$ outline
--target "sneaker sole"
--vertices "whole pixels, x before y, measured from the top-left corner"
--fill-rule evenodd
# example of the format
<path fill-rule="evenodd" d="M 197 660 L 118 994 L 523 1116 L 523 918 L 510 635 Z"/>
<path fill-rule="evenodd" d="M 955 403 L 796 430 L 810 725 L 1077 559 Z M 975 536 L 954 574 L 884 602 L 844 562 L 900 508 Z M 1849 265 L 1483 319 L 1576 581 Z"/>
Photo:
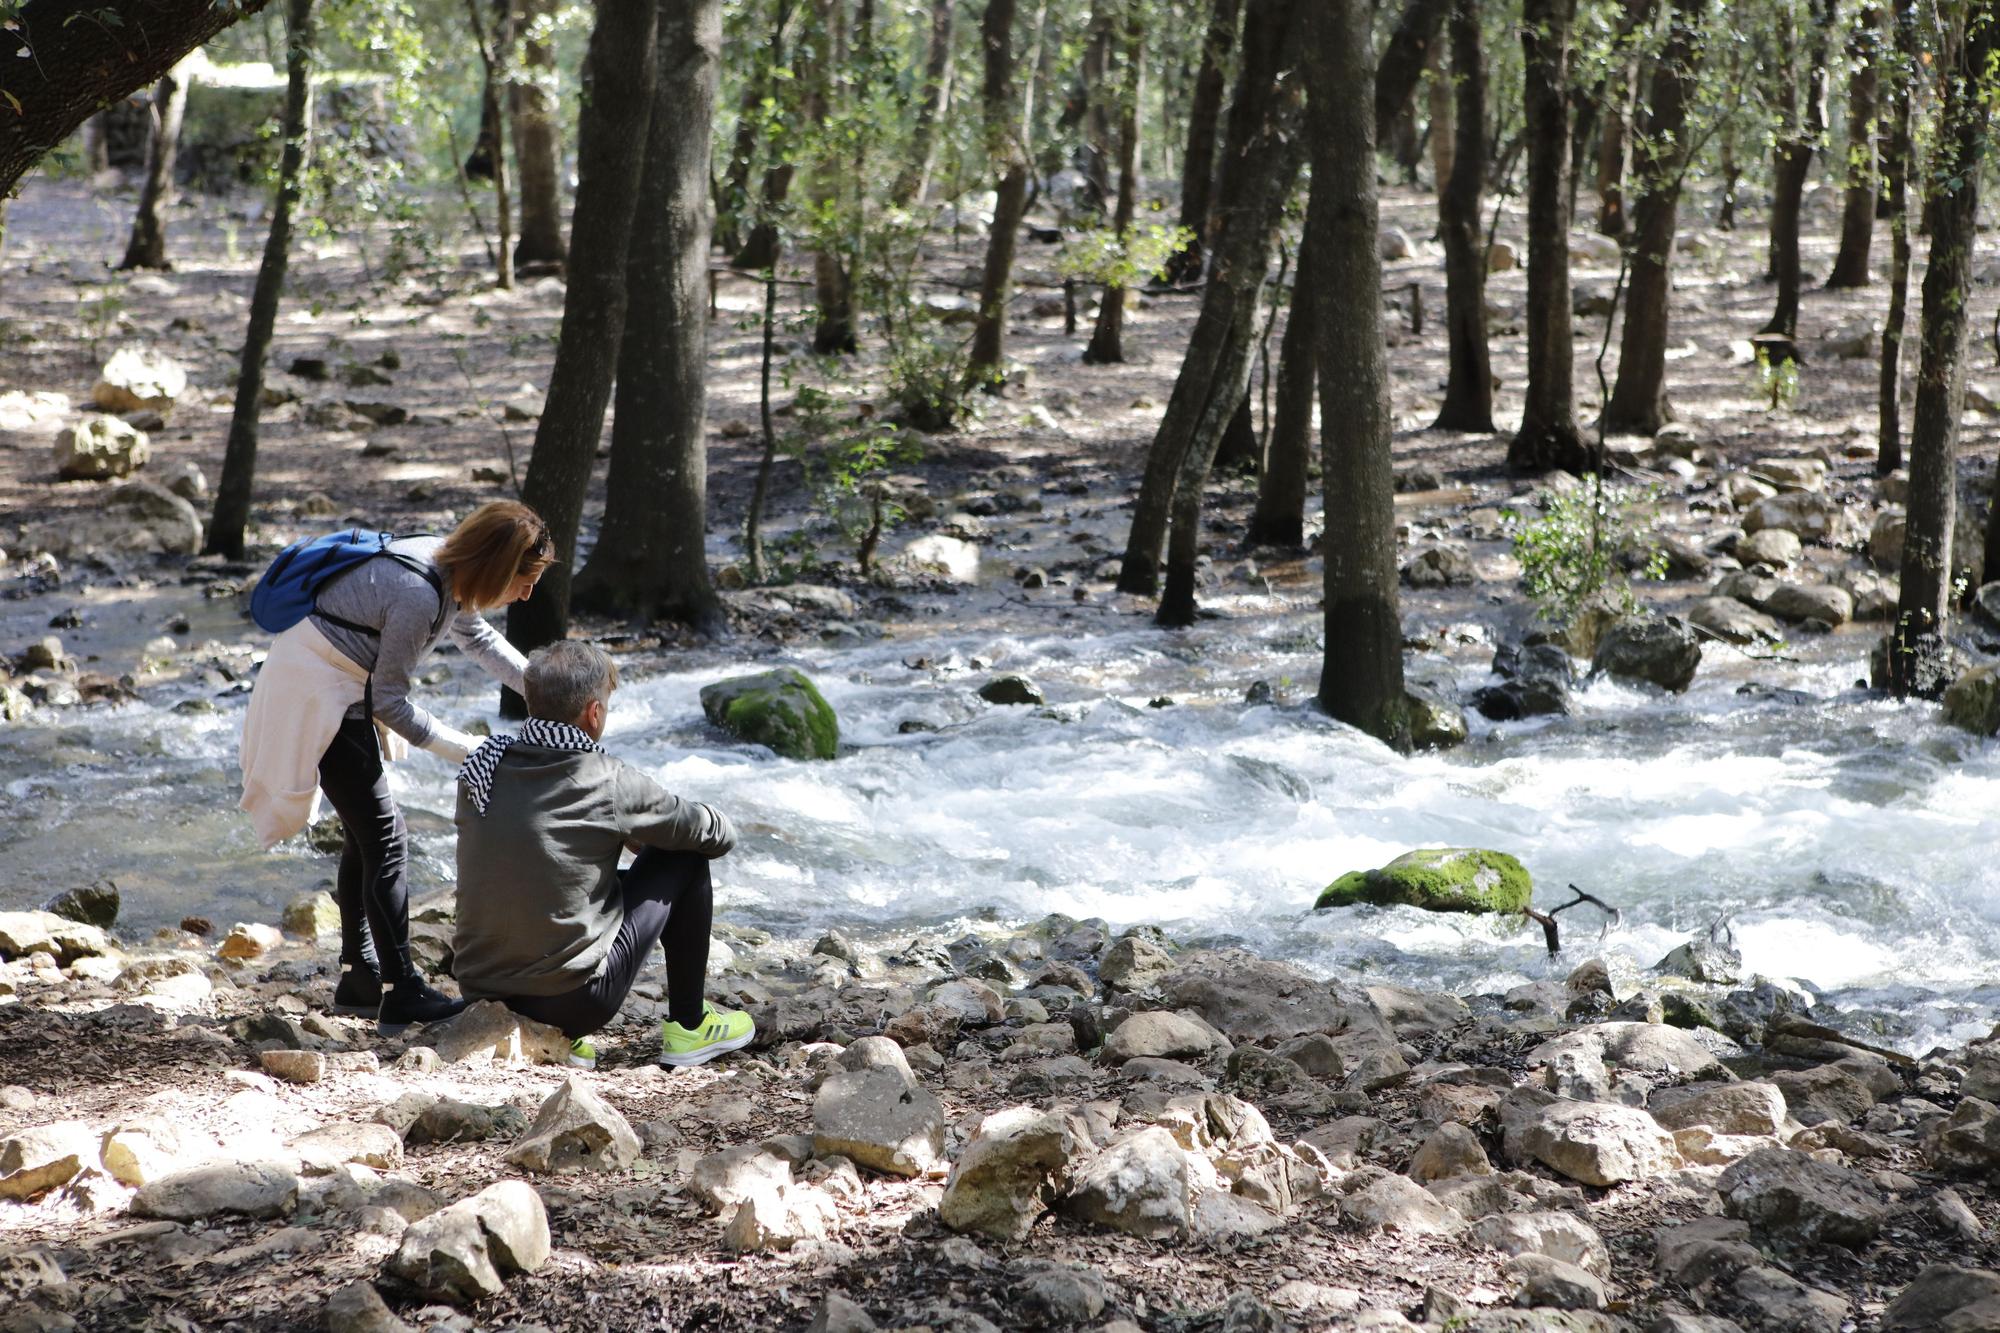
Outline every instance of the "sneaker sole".
<path fill-rule="evenodd" d="M 755 1039 L 756 1034 L 754 1030 L 738 1038 L 730 1039 L 704 1046 L 694 1051 L 683 1053 L 662 1053 L 658 1060 L 661 1065 L 675 1067 L 693 1067 L 707 1062 L 720 1055 L 744 1048 Z"/>

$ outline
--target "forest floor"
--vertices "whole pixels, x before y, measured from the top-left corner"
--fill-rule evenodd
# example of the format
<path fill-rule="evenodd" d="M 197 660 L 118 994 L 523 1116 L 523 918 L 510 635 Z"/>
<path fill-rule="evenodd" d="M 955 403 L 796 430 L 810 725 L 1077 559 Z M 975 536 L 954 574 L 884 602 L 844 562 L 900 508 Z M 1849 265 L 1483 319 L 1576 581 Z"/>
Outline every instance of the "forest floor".
<path fill-rule="evenodd" d="M 402 1317 L 429 1328 L 801 1328 L 839 1291 L 886 1325 L 960 1330 L 1071 1325 L 1176 1330 L 1402 1326 L 1402 1317 L 1458 1328 L 1648 1327 L 1663 1310 L 1725 1312 L 1748 1328 L 1876 1328 L 1886 1301 L 1933 1257 L 1992 1268 L 1999 1203 L 1986 1179 L 1960 1186 L 1963 1225 L 1917 1141 L 1957 1097 L 1957 1058 L 1895 1067 L 1863 1134 L 1811 1140 L 1822 1160 L 1846 1162 L 1895 1208 L 1879 1238 L 1852 1252 L 1767 1238 L 1763 1258 L 1707 1278 L 1662 1266 L 1653 1228 L 1719 1210 L 1715 1161 L 1605 1189 L 1564 1182 L 1511 1147 L 1498 1100 L 1462 1090 L 1526 1082 L 1524 1052 L 1571 1022 L 1606 1013 L 1591 985 L 1395 1023 L 1398 1073 L 1371 1066 L 1270 1088 L 1217 1048 L 1132 1072 L 1016 1048 L 1035 1009 L 1016 1002 L 1001 1023 L 969 1022 L 918 1075 L 940 1100 L 952 1157 L 984 1114 L 1023 1101 L 1132 1124 L 1182 1122 L 1172 1096 L 1234 1094 L 1262 1104 L 1277 1143 L 1320 1142 L 1330 1199 L 1299 1199 L 1273 1231 L 1215 1229 L 1183 1241 L 1148 1240 L 1060 1216 L 1017 1244 L 968 1241 L 938 1226 L 941 1170 L 910 1180 L 813 1164 L 839 1211 L 832 1233 L 782 1253 L 730 1254 L 688 1191 L 695 1163 L 714 1149 L 811 1131 L 815 1087 L 832 1051 L 928 996 L 973 953 L 1008 958 L 1019 993 L 1062 1021 L 1054 963 L 1075 961 L 1073 1030 L 1147 1006 L 1097 972 L 1105 954 L 1056 926 L 932 943 L 952 965 L 871 956 L 842 981 L 802 942 L 720 932 L 739 952 L 722 989 L 761 1006 L 771 1047 L 685 1074 L 647 1063 L 651 999 L 637 1000 L 607 1040 L 605 1067 L 582 1076 L 640 1130 L 645 1155 L 627 1171 L 541 1180 L 555 1255 L 468 1315 L 384 1282 Z M 0 305 L 0 654 L 22 653 L 63 612 L 63 647 L 115 695 L 222 661 L 244 670 L 260 637 L 217 595 L 255 568 L 111 558 L 36 559 L 32 537 L 99 508 L 105 487 L 55 478 L 51 438 L 87 401 L 103 360 L 127 342 L 159 347 L 188 369 L 191 388 L 154 443 L 148 473 L 219 472 L 239 340 L 262 231 L 255 202 L 189 199 L 171 215 L 171 274 L 116 275 L 131 192 L 36 178 L 9 211 Z M 295 396 L 265 413 L 252 533 L 258 559 L 301 532 L 343 523 L 438 531 L 481 501 L 510 495 L 527 458 L 564 298 L 553 279 L 496 292 L 473 246 L 460 264 L 379 280 L 384 257 L 333 237 L 300 245 L 271 357 L 272 382 Z M 711 645 L 668 628 L 582 623 L 639 658 L 748 657 L 819 637 L 829 619 L 868 618 L 884 629 L 1002 626 L 1031 613 L 1092 625 L 1150 613 L 1104 580 L 1199 303 L 1197 294 L 1147 295 L 1126 325 L 1129 365 L 1089 368 L 1040 287 L 1017 297 L 1008 352 L 1029 374 L 964 432 L 931 438 L 897 482 L 932 499 L 887 545 L 937 530 L 973 540 L 1000 570 L 1037 564 L 1056 576 L 1039 591 L 1000 576 L 969 587 L 909 566 L 871 584 L 829 540 L 814 580 L 850 591 L 854 612 L 777 588 L 729 594 L 737 639 Z M 545 1067 L 474 1063 L 427 1071 L 359 1023 L 322 1017 L 328 958 L 307 944 L 238 968 L 212 962 L 212 943 L 184 937 L 142 946 L 187 961 L 212 989 L 175 1000 L 102 967 L 1 963 L 0 1136 L 55 1120 L 111 1126 L 160 1118 L 249 1154 L 321 1124 L 360 1122 L 410 1090 L 513 1108 L 529 1117 L 561 1080 Z M 0 1256 L 0 1292 L 39 1293 L 0 1311 L 0 1328 L 309 1327 L 336 1288 L 378 1275 L 405 1220 L 394 1209 L 350 1210 L 381 1183 L 351 1165 L 308 1181 L 293 1218 L 136 1222 L 127 1192 L 94 1171 L 30 1204 L 0 1203 L 0 1245 L 41 1244 L 70 1281 L 38 1287 L 28 1259 Z M 1884 288 L 1804 293 L 1800 341 L 1808 357 L 1794 407 L 1769 411 L 1746 342 L 1770 310 L 1761 231 L 1716 232 L 1689 208 L 1668 355 L 1673 404 L 1709 450 L 1693 483 L 1662 473 L 1664 525 L 1703 547 L 1727 542 L 1734 513 L 1712 500 L 1720 479 L 1764 456 L 1824 453 L 1853 524 L 1805 562 L 1849 569 L 1880 505 L 1872 480 L 1876 362 L 1823 352 L 1820 337 L 1881 312 Z M 1414 255 L 1385 265 L 1398 471 L 1432 478 L 1398 497 L 1414 541 L 1450 538 L 1476 557 L 1472 583 L 1405 591 L 1405 621 L 1422 627 L 1472 617 L 1511 637 L 1530 620 L 1494 511 L 1531 489 L 1502 466 L 1524 374 L 1520 269 L 1492 277 L 1500 435 L 1429 434 L 1445 373 L 1443 265 L 1427 196 L 1393 190 L 1382 219 L 1413 237 Z M 1515 1166 L 1495 1208 L 1573 1211 L 1609 1245 L 1610 1313 L 1506 1310 L 1522 1275 L 1458 1221 L 1409 1210 L 1385 1228 L 1353 1200 L 1403 1168 L 1437 1122 L 1457 1117 Z M 711 554 L 731 564 L 758 457 L 756 287 L 724 276 L 710 350 Z M 1311 606 L 1319 562 L 1296 553 L 1234 551 L 1255 481 L 1229 475 L 1213 487 L 1214 575 L 1204 597 L 1256 581 Z M 494 1142 L 412 1146 L 385 1169 L 428 1192 L 411 1216 L 511 1174 Z M 297 1086 L 258 1072 L 258 1045 L 318 1045 L 339 1065 L 323 1082 Z M 796 462 L 785 463 L 773 501 L 774 529 L 798 528 L 820 507 Z M 1822 187 L 1808 197 L 1805 268 L 1825 272 L 1837 197 Z M 981 254 L 971 220 L 933 254 L 932 275 L 962 285 Z M 387 385 L 318 384 L 285 371 L 299 357 L 383 370 Z M 1579 416 L 1592 417 L 1601 320 L 1578 322 Z M 1059 1301 L 1035 1258 L 1085 1266 L 1095 1275 Z M 1994 428 L 1968 416 L 1966 470 L 1990 472 Z M 1051 252 L 1023 244 L 1020 277 L 1053 282 Z M 1740 1050 L 1729 1058 L 1747 1076 L 1803 1064 Z M 1576 269 L 1577 287 L 1611 290 L 1616 261 Z M 397 405 L 407 421 L 376 426 L 345 403 Z M 1519 210 L 1508 206 L 1498 236 L 1524 253 Z M 1666 605 L 1707 590 L 1673 583 L 1644 591 Z M 1817 1305 L 1782 1285 L 1796 1279 L 1835 1303 Z M 1420 291 L 1425 331 L 1412 332 L 1411 290 Z"/>

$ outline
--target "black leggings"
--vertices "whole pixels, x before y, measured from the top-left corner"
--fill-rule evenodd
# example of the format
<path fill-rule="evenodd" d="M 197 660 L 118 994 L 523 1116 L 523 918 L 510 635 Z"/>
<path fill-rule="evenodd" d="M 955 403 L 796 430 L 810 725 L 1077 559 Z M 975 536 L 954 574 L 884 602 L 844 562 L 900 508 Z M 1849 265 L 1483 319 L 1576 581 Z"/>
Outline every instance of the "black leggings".
<path fill-rule="evenodd" d="M 390 792 L 374 726 L 368 718 L 346 717 L 319 763 L 320 786 L 346 830 L 336 883 L 342 935 L 341 962 L 359 971 L 378 972 L 386 982 L 401 982 L 416 978 L 408 952 L 407 830 Z"/>
<path fill-rule="evenodd" d="M 614 1018 L 657 942 L 664 950 L 668 976 L 669 1018 L 687 1028 L 699 1027 L 702 1016 L 712 913 L 712 887 L 708 859 L 694 852 L 646 848 L 620 876 L 624 918 L 599 973 L 581 987 L 559 995 L 508 998 L 507 1006 L 524 1016 L 559 1028 L 573 1040 L 601 1029 Z"/>

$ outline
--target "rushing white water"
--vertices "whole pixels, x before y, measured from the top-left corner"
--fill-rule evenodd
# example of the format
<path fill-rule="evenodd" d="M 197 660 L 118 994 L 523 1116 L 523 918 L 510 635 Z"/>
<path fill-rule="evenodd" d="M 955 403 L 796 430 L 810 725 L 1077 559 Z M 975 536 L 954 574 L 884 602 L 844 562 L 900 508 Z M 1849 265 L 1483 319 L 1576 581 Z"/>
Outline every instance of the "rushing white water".
<path fill-rule="evenodd" d="M 1186 939 L 1236 940 L 1315 969 L 1473 992 L 1558 972 L 1597 952 L 1636 970 L 1727 914 L 1749 969 L 1807 982 L 1905 1046 L 1982 1033 L 2000 1005 L 2000 748 L 1941 727 L 1932 708 L 1891 704 L 1851 688 L 1868 640 L 1859 634 L 1819 641 L 1802 664 L 1762 666 L 1713 649 L 1693 690 L 1677 699 L 1599 681 L 1578 692 L 1575 718 L 1480 728 L 1458 751 L 1400 759 L 1310 708 L 1318 652 L 1295 620 L 1208 623 L 1195 631 L 906 638 L 798 657 L 840 712 L 846 751 L 836 763 L 791 763 L 722 739 L 701 721 L 698 689 L 740 665 L 631 681 L 615 698 L 608 745 L 676 791 L 729 810 L 745 837 L 719 871 L 724 914 L 799 936 L 833 925 L 888 938 L 918 927 L 1065 914 L 1162 925 Z M 332 862 L 297 847 L 262 855 L 234 807 L 239 698 L 204 716 L 140 706 L 71 712 L 0 731 L 2 906 L 22 906 L 66 885 L 110 874 L 123 888 L 128 928 L 170 924 L 191 911 L 226 921 L 270 913 L 291 894 L 331 878 Z M 1573 883 L 1618 906 L 1615 925 L 1587 905 L 1565 914 L 1566 958 L 1548 961 L 1532 924 L 1389 909 L 1309 910 L 1326 881 L 1422 845 L 1492 846 L 1521 856 L 1549 906 Z M 419 843 L 418 888 L 449 883 L 451 782 L 444 766 L 419 754 L 394 777 Z M 990 707 L 974 691 L 996 670 L 1025 671 L 1048 691 L 1052 709 Z M 489 707 L 486 683 L 462 667 L 426 700 L 463 722 Z M 1463 685 L 1479 681 L 1491 649 L 1474 644 L 1433 674 Z M 1257 677 L 1280 683 L 1278 706 L 1243 704 L 1243 687 Z M 1753 679 L 1791 691 L 1738 690 Z M 911 719 L 940 729 L 902 734 Z"/>

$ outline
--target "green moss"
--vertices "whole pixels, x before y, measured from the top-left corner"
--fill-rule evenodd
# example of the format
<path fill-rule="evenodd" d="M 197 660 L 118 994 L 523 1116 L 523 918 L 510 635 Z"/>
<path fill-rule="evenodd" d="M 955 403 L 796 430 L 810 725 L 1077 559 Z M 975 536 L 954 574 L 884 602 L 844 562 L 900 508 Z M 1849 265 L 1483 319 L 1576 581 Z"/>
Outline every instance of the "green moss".
<path fill-rule="evenodd" d="M 1378 870 L 1348 873 L 1327 886 L 1316 903 L 1317 909 L 1366 902 L 1381 905 L 1411 905 L 1429 910 L 1483 913 L 1521 913 L 1531 904 L 1532 880 L 1524 866 L 1510 854 L 1482 849 L 1428 848 L 1408 852 Z"/>
<path fill-rule="evenodd" d="M 836 712 L 807 676 L 789 667 L 757 675 L 716 682 L 700 691 L 704 712 L 711 722 L 744 740 L 765 745 L 783 757 L 795 759 L 832 759 L 837 755 L 839 735 Z"/>

